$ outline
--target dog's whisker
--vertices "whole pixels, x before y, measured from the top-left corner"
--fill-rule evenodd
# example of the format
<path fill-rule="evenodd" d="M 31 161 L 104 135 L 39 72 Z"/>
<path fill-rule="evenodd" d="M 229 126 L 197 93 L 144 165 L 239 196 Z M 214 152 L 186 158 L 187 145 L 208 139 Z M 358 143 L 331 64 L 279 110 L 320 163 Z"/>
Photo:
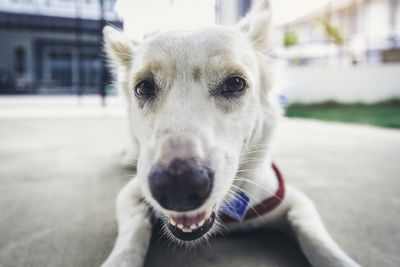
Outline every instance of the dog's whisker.
<path fill-rule="evenodd" d="M 134 161 L 130 161 L 129 163 L 128 161 L 128 164 L 133 166 L 136 167 L 137 167 L 137 165 Z"/>
<path fill-rule="evenodd" d="M 243 181 L 251 183 L 255 185 L 259 186 L 263 187 L 262 186 L 259 182 L 258 184 L 257 182 L 250 179 L 249 178 L 236 175 L 234 179 L 234 180 L 239 181 Z"/>
<path fill-rule="evenodd" d="M 171 246 L 169 245 L 173 244 L 172 241 L 173 241 L 171 237 L 171 235 L 168 229 L 167 228 L 166 224 L 163 220 L 161 228 L 161 234 L 159 240 L 160 241 L 163 236 L 166 237 L 167 241 L 168 248 L 169 247 Z"/>
<path fill-rule="evenodd" d="M 268 152 L 268 149 L 263 147 L 258 147 L 260 148 L 256 148 L 248 150 L 244 150 L 242 151 L 243 153 L 242 152 L 243 155 L 259 152 Z"/>
<path fill-rule="evenodd" d="M 233 184 L 231 186 L 239 190 L 248 195 L 254 199 L 258 202 L 262 202 L 261 201 L 259 198 L 254 196 L 254 194 L 252 194 L 243 188 Z"/>
<path fill-rule="evenodd" d="M 262 160 L 260 159 L 265 160 L 264 158 L 255 156 L 252 157 L 247 155 L 246 157 L 241 160 L 243 161 L 255 159 L 260 160 Z"/>
<path fill-rule="evenodd" d="M 249 155 L 258 153 L 256 152 L 249 152 L 249 153 L 241 155 L 241 157 L 247 158 L 248 156 L 249 158 Z"/>
<path fill-rule="evenodd" d="M 257 38 L 252 41 L 251 44 L 252 46 L 261 41 L 264 39 L 264 36 L 261 36 Z"/>
<path fill-rule="evenodd" d="M 218 230 L 222 232 L 219 233 L 222 235 L 224 235 L 223 231 L 224 230 L 220 228 L 228 229 L 228 227 L 224 224 L 220 218 L 220 214 L 217 214 L 216 221 L 216 225 Z"/>
<path fill-rule="evenodd" d="M 254 162 L 258 162 L 262 163 L 260 162 L 265 162 L 265 159 L 253 159 L 249 160 L 246 160 L 239 163 L 240 165 Z"/>
<path fill-rule="evenodd" d="M 248 151 L 241 154 L 241 157 L 244 157 L 248 155 L 259 153 L 266 153 L 269 151 L 264 149 L 260 149 L 258 150 Z"/>
<path fill-rule="evenodd" d="M 251 150 L 257 148 L 263 147 L 267 147 L 267 145 L 265 144 L 257 144 L 259 145 L 255 145 L 244 149 Z"/>
<path fill-rule="evenodd" d="M 252 184 L 259 187 L 264 190 L 268 190 L 266 189 L 263 187 L 262 186 L 262 185 L 252 180 L 245 177 L 237 176 L 234 179 L 234 181 L 238 181 L 245 182 Z M 268 193 L 271 193 L 269 190 Z"/>
<path fill-rule="evenodd" d="M 246 160 L 264 160 L 266 159 L 258 158 L 246 158 Z"/>
<path fill-rule="evenodd" d="M 219 234 L 219 235 L 224 236 L 224 235 L 223 231 L 222 226 L 226 228 L 227 228 L 224 224 L 219 221 L 217 221 L 214 227 L 214 231 Z"/>
<path fill-rule="evenodd" d="M 260 163 L 265 161 L 263 160 L 245 160 L 247 161 L 243 161 L 239 163 L 241 165 L 249 163 L 259 162 Z"/>
<path fill-rule="evenodd" d="M 234 197 L 237 196 L 243 200 L 246 201 L 242 196 L 235 191 L 232 191 L 231 189 L 230 193 L 234 193 L 236 195 L 232 197 Z M 256 200 L 257 202 L 261 202 L 260 201 L 259 199 L 254 197 L 254 195 L 249 195 Z M 247 190 L 241 189 L 243 188 L 237 187 L 240 188 L 239 190 L 247 194 L 249 193 L 245 191 Z"/>
<path fill-rule="evenodd" d="M 266 147 L 262 146 L 257 146 L 259 147 L 246 148 L 241 151 L 245 152 L 249 152 L 260 149 L 266 149 Z"/>
<path fill-rule="evenodd" d="M 141 48 L 146 54 L 151 55 L 148 51 L 148 50 L 143 47 Z"/>
<path fill-rule="evenodd" d="M 168 235 L 167 234 L 164 229 L 164 227 L 162 227 L 160 231 L 161 233 L 158 238 L 156 242 L 156 244 L 160 244 L 161 240 L 163 237 L 164 236 Z"/>
<path fill-rule="evenodd" d="M 273 194 L 271 195 L 276 196 L 276 193 L 272 192 L 273 191 L 266 189 L 268 188 L 265 188 L 260 184 L 247 178 L 236 176 L 234 179 L 234 181 L 238 181 L 247 182 L 247 183 L 252 184 L 256 186 L 264 191 L 269 194 Z M 279 200 L 283 200 L 282 199 L 278 197 Z"/>
<path fill-rule="evenodd" d="M 258 157 L 262 157 L 263 154 L 268 152 L 255 151 L 257 152 L 252 152 L 245 154 L 240 155 L 240 159 L 241 161 L 246 160 L 250 158 Z"/>
<path fill-rule="evenodd" d="M 250 171 L 255 171 L 252 169 L 240 169 L 236 172 L 239 173 Z"/>
<path fill-rule="evenodd" d="M 208 247 L 210 249 L 212 248 L 211 243 L 209 237 L 209 235 L 205 235 L 204 238 L 204 242 L 199 243 Z"/>
<path fill-rule="evenodd" d="M 251 146 L 244 148 L 247 150 L 249 150 L 262 147 L 266 147 L 267 146 L 263 144 L 259 144 L 257 145 Z"/>

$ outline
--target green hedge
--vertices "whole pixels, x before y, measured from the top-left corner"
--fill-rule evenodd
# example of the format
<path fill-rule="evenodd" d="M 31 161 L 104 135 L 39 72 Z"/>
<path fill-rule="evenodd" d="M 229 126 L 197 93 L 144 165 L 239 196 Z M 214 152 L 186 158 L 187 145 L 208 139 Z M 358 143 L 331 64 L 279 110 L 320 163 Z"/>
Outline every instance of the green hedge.
<path fill-rule="evenodd" d="M 400 100 L 391 100 L 368 105 L 366 104 L 343 104 L 335 102 L 327 102 L 315 104 L 295 104 L 289 105 L 286 109 L 286 115 L 289 117 L 294 117 L 318 119 L 322 120 L 343 122 L 367 124 L 384 127 L 395 128 L 400 128 Z"/>

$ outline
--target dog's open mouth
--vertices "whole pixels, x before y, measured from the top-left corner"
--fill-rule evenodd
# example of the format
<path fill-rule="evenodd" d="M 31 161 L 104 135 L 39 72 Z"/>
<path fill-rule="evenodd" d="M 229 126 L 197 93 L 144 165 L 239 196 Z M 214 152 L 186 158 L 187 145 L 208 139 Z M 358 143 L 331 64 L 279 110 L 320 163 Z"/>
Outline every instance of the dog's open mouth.
<path fill-rule="evenodd" d="M 167 216 L 167 226 L 170 232 L 177 238 L 183 241 L 192 241 L 197 239 L 201 237 L 209 231 L 213 225 L 215 221 L 216 213 L 214 208 L 211 212 L 203 212 L 197 215 L 193 216 L 179 215 L 181 216 Z"/>

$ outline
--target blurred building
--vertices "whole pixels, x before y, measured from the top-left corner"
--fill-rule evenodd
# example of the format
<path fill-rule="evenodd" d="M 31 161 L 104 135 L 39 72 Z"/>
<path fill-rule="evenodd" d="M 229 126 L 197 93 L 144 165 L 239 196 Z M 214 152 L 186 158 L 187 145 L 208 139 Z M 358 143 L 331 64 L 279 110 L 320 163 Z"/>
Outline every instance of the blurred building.
<path fill-rule="evenodd" d="M 332 66 L 376 64 L 400 62 L 400 0 L 331 0 L 324 6 L 315 10 L 304 16 L 282 25 L 278 25 L 275 35 L 277 42 L 277 55 L 292 65 L 327 65 Z M 246 0 L 216 0 L 216 23 L 226 25 L 233 25 L 243 16 L 256 1 Z"/>
<path fill-rule="evenodd" d="M 282 98 L 289 103 L 319 103 L 327 101 L 334 101 L 342 103 L 373 103 L 390 99 L 399 99 L 400 67 L 400 0 L 331 0 L 326 5 L 320 6 L 303 16 L 281 25 L 275 25 L 273 50 L 271 50 L 273 56 L 277 56 L 288 67 L 281 70 L 286 82 L 281 90 Z M 247 12 L 256 1 L 226 0 L 216 0 L 216 22 L 225 25 L 233 25 Z M 293 8 L 288 4 L 287 9 Z M 281 5 L 281 12 L 285 12 Z M 275 12 L 275 16 L 281 15 Z"/>
<path fill-rule="evenodd" d="M 105 73 L 102 62 L 102 38 L 101 29 L 106 22 L 121 28 L 122 24 L 113 10 L 115 0 L 0 0 L 0 94 L 30 93 L 45 94 L 74 94 L 99 93 L 104 82 L 101 73 Z"/>
<path fill-rule="evenodd" d="M 279 55 L 293 65 L 350 65 L 375 64 L 400 62 L 400 0 L 332 0 L 325 6 L 307 15 L 279 27 L 281 47 Z"/>

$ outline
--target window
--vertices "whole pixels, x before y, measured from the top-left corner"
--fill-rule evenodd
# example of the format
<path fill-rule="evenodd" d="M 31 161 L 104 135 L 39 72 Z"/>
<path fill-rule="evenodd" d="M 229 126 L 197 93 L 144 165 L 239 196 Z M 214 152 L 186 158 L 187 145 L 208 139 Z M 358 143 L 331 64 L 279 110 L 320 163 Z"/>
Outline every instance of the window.
<path fill-rule="evenodd" d="M 43 81 L 49 88 L 60 90 L 63 88 L 72 94 L 75 90 L 81 89 L 87 92 L 98 88 L 101 78 L 101 57 L 99 56 L 98 49 L 88 46 L 81 45 L 77 47 L 73 44 L 66 43 L 65 45 L 48 45 L 43 48 L 43 61 L 42 65 Z"/>
<path fill-rule="evenodd" d="M 25 50 L 21 47 L 17 47 L 14 51 L 14 71 L 19 74 L 23 74 L 25 72 L 26 68 Z"/>
<path fill-rule="evenodd" d="M 82 86 L 89 87 L 93 87 L 98 86 L 101 78 L 100 76 L 101 72 L 101 60 L 99 56 L 95 54 L 92 54 L 88 51 L 81 51 L 81 53 L 79 57 L 79 64 L 80 62 L 79 71 L 79 77 L 80 85 Z"/>
<path fill-rule="evenodd" d="M 50 79 L 54 82 L 56 86 L 67 87 L 72 86 L 72 67 L 73 65 L 72 60 L 72 56 L 71 52 L 67 49 L 63 51 L 64 50 L 54 50 L 49 54 L 50 72 Z"/>

